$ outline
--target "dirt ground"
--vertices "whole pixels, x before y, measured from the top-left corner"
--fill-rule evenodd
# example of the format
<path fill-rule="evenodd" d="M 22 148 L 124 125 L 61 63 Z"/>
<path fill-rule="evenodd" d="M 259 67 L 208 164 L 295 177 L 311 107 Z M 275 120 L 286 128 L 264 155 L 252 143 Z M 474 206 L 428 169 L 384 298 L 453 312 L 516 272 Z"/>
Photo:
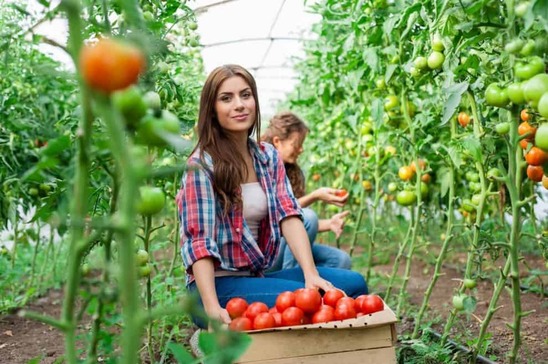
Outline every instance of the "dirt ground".
<path fill-rule="evenodd" d="M 15 314 L 0 316 L 0 364 L 22 364 L 33 358 L 42 356 L 40 363 L 51 364 L 64 353 L 63 336 L 56 330 L 44 324 L 20 317 Z M 523 311 L 536 311 L 522 320 L 523 340 L 519 363 L 548 363 L 548 301 L 535 294 L 527 293 L 522 296 Z M 440 333 L 443 329 L 443 319 L 449 311 L 450 301 L 461 274 L 453 268 L 446 267 L 430 299 L 431 315 L 424 320 L 428 320 L 438 317 L 442 322 L 432 327 Z M 504 355 L 511 347 L 513 338 L 510 331 L 505 325 L 511 321 L 512 313 L 512 306 L 508 293 L 504 292 L 499 302 L 501 308 L 494 316 L 489 331 L 493 334 L 491 347 L 494 354 L 500 358 L 500 363 L 504 363 Z M 413 266 L 407 291 L 412 304 L 420 305 L 434 266 L 418 263 Z M 27 308 L 41 313 L 59 317 L 62 305 L 62 292 L 52 289 L 47 295 L 30 304 Z M 491 282 L 481 281 L 478 285 L 478 305 L 475 315 L 480 318 L 484 316 L 493 288 Z M 473 335 L 478 330 L 479 324 L 475 318 L 462 315 L 457 322 L 455 330 Z M 400 332 L 412 330 L 413 324 L 412 318 L 404 317 L 398 326 Z M 375 272 L 390 274 L 392 265 L 375 266 Z M 458 334 L 452 333 L 452 338 L 458 340 Z M 402 271 L 405 264 L 401 264 Z"/>

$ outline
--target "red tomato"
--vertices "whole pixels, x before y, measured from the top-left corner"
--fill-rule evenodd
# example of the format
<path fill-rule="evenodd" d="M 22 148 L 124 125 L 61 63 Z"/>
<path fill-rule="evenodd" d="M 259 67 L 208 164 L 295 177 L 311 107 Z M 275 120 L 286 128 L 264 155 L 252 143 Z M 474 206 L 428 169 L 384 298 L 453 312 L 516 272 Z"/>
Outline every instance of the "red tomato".
<path fill-rule="evenodd" d="M 267 312 L 262 312 L 264 313 L 259 313 L 255 318 L 253 322 L 253 326 L 255 330 L 265 329 L 272 328 L 276 326 L 276 321 L 272 314 L 271 314 Z"/>
<path fill-rule="evenodd" d="M 541 182 L 544 174 L 543 167 L 541 166 L 537 166 L 529 165 L 527 168 L 526 172 L 529 179 L 535 182 Z"/>
<path fill-rule="evenodd" d="M 288 307 L 282 314 L 282 326 L 291 326 L 300 325 L 303 323 L 304 317 L 304 313 L 300 308 L 296 307 Z"/>
<path fill-rule="evenodd" d="M 282 314 L 278 312 L 273 312 L 275 313 L 271 313 L 275 320 L 275 326 L 278 327 L 282 326 Z"/>
<path fill-rule="evenodd" d="M 337 307 L 340 304 L 346 304 L 352 306 L 359 311 L 359 307 L 356 306 L 355 300 L 351 297 L 346 296 L 346 297 L 341 298 L 337 303 Z"/>
<path fill-rule="evenodd" d="M 144 70 L 146 63 L 146 59 L 140 49 L 130 44 L 123 41 L 105 38 L 103 38 L 94 44 L 86 44 L 82 49 L 79 58 L 80 71 L 85 82 L 92 88 L 107 93 L 126 88 L 137 81 L 140 74 Z"/>
<path fill-rule="evenodd" d="M 323 297 L 323 303 L 334 308 L 336 307 L 337 301 L 341 298 L 345 296 L 345 294 L 342 290 L 336 289 L 331 289 L 327 291 L 326 292 Z"/>
<path fill-rule="evenodd" d="M 282 312 L 286 309 L 290 307 L 295 306 L 295 297 L 296 297 L 295 293 L 294 293 L 290 291 L 286 291 L 279 294 L 276 300 L 276 306 L 275 306 L 278 312 Z"/>
<path fill-rule="evenodd" d="M 347 193 L 346 189 L 340 189 L 336 191 L 335 194 L 337 197 L 341 197 L 346 196 L 348 192 Z"/>
<path fill-rule="evenodd" d="M 312 323 L 314 324 L 319 323 L 323 323 L 333 321 L 335 316 L 334 315 L 335 310 L 332 306 L 326 305 L 322 305 L 318 311 L 312 316 Z"/>
<path fill-rule="evenodd" d="M 269 313 L 273 314 L 274 313 L 279 313 L 279 312 L 276 307 L 275 305 L 274 307 L 273 307 L 269 309 Z"/>
<path fill-rule="evenodd" d="M 229 325 L 229 329 L 233 330 L 234 331 L 247 331 L 252 330 L 253 326 L 252 322 L 249 318 L 245 317 L 238 317 L 234 319 L 233 319 Z"/>
<path fill-rule="evenodd" d="M 518 129 L 518 133 L 520 136 L 523 135 L 528 134 L 525 139 L 533 139 L 535 135 L 537 128 L 533 126 L 531 126 L 526 120 L 519 125 Z"/>
<path fill-rule="evenodd" d="M 301 309 L 306 313 L 313 313 L 317 311 L 321 305 L 322 301 L 322 298 L 318 290 L 310 288 L 305 288 L 305 289 L 295 294 L 295 306 Z"/>
<path fill-rule="evenodd" d="M 334 310 L 334 316 L 336 320 L 343 320 L 347 319 L 356 318 L 357 317 L 357 313 L 354 304 L 354 302 L 346 301 L 341 301 L 345 298 L 339 300 L 335 309 Z"/>
<path fill-rule="evenodd" d="M 548 154 L 539 148 L 535 146 L 533 146 L 525 156 L 526 161 L 529 165 L 538 166 L 543 165 L 548 159 Z"/>
<path fill-rule="evenodd" d="M 226 309 L 228 311 L 229 315 L 232 319 L 242 316 L 248 307 L 248 303 L 245 299 L 238 297 L 236 297 L 231 299 L 227 302 Z"/>
<path fill-rule="evenodd" d="M 254 320 L 257 315 L 264 312 L 268 312 L 269 310 L 267 305 L 261 302 L 252 302 L 248 307 L 246 311 L 244 312 L 244 316 L 248 318 L 252 321 Z"/>
<path fill-rule="evenodd" d="M 384 309 L 384 304 L 381 298 L 377 295 L 371 294 L 372 295 L 367 295 L 366 298 L 361 301 L 361 310 L 364 314 L 368 314 L 376 312 L 381 311 Z"/>
<path fill-rule="evenodd" d="M 355 300 L 355 307 L 358 312 L 361 312 L 361 305 L 364 300 L 365 300 L 368 295 L 363 294 L 363 295 L 358 296 Z"/>

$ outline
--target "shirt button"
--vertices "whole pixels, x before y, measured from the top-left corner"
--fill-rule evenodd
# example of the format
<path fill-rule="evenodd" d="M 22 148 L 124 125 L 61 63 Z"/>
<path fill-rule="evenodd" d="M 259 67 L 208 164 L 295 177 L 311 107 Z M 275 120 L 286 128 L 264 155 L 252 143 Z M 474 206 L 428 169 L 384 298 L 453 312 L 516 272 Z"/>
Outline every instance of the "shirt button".
<path fill-rule="evenodd" d="M 240 228 L 236 228 L 235 231 L 239 233 L 240 232 Z"/>

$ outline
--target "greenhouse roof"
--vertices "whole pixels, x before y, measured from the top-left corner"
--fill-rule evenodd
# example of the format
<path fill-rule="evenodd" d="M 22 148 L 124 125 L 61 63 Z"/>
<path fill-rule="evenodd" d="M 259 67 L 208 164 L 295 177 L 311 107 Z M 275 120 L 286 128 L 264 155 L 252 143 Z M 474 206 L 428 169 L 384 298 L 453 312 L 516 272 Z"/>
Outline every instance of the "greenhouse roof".
<path fill-rule="evenodd" d="M 257 83 L 263 117 L 270 117 L 275 111 L 276 104 L 285 98 L 299 79 L 293 67 L 295 57 L 303 57 L 302 40 L 312 38 L 311 25 L 321 20 L 320 16 L 309 11 L 311 5 L 318 1 L 292 0 L 195 0 L 188 4 L 196 13 L 202 53 L 206 74 L 219 65 L 230 63 L 240 64 L 250 70 L 256 79 Z"/>

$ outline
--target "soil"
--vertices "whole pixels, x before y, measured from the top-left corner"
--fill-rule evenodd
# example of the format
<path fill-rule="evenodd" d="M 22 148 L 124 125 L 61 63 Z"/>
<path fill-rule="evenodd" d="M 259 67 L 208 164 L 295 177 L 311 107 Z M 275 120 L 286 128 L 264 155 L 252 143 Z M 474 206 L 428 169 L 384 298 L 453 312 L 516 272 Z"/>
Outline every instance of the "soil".
<path fill-rule="evenodd" d="M 0 317 L 0 364 L 22 364 L 35 357 L 42 357 L 40 363 L 49 364 L 61 357 L 64 351 L 63 336 L 55 329 L 36 321 L 19 317 L 16 313 Z M 522 295 L 522 311 L 535 310 L 532 314 L 522 319 L 522 346 L 518 363 L 548 363 L 548 317 L 547 300 L 536 294 L 526 293 Z M 445 267 L 431 297 L 429 315 L 423 322 L 434 321 L 433 329 L 439 332 L 443 331 L 444 319 L 449 312 L 452 297 L 462 273 L 451 267 Z M 498 357 L 500 363 L 504 363 L 504 356 L 512 347 L 513 339 L 510 329 L 505 325 L 512 321 L 512 303 L 508 294 L 505 290 L 499 301 L 500 310 L 496 312 L 488 331 L 493 334 L 490 352 Z M 420 306 L 433 269 L 432 265 L 416 262 L 412 267 L 410 280 L 406 291 L 412 304 Z M 29 305 L 27 309 L 59 318 L 62 305 L 62 291 L 52 289 L 48 294 Z M 460 315 L 450 338 L 462 343 L 465 338 L 473 338 L 479 327 L 479 321 L 472 316 Z M 493 287 L 492 283 L 481 280 L 478 284 L 477 294 L 478 306 L 474 315 L 479 318 L 485 315 Z M 400 332 L 409 334 L 413 328 L 413 319 L 409 317 L 402 317 L 398 328 Z M 375 272 L 390 275 L 392 268 L 392 264 L 375 266 Z M 402 263 L 400 275 L 405 267 Z M 530 258 L 527 263 L 532 264 Z M 544 263 L 539 260 L 539 265 Z"/>

